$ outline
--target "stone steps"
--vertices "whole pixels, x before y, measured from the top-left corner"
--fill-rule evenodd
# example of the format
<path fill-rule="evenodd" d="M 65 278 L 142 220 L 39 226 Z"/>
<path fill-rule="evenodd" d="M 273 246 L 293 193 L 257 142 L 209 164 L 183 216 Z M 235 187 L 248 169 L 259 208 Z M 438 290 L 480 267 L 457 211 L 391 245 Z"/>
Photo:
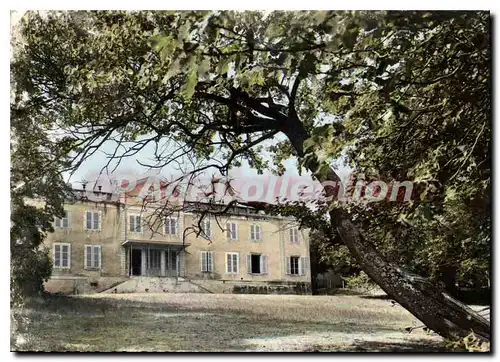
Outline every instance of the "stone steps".
<path fill-rule="evenodd" d="M 207 290 L 189 282 L 183 278 L 161 277 L 145 277 L 135 276 L 122 283 L 104 291 L 101 293 L 160 293 L 164 292 L 179 293 L 207 293 Z"/>

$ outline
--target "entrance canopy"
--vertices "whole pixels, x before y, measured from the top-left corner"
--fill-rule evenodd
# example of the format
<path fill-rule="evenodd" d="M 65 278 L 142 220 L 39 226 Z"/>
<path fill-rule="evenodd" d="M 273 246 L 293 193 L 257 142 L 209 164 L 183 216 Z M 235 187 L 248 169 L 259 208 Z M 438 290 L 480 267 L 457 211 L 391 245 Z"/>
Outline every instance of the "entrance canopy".
<path fill-rule="evenodd" d="M 152 245 L 161 247 L 162 246 L 166 248 L 169 247 L 173 247 L 177 246 L 180 247 L 185 246 L 189 246 L 190 244 L 191 243 L 173 242 L 168 241 L 168 242 L 157 240 L 149 240 L 128 239 L 122 243 L 123 246 L 128 245 L 141 247 L 139 246 L 145 246 Z"/>
<path fill-rule="evenodd" d="M 183 244 L 180 242 L 170 242 L 150 240 L 143 240 L 129 239 L 122 243 L 126 250 L 126 257 L 128 261 L 129 276 L 165 276 L 167 277 L 180 276 L 184 265 L 184 255 L 183 246 L 188 246 L 188 244 Z"/>

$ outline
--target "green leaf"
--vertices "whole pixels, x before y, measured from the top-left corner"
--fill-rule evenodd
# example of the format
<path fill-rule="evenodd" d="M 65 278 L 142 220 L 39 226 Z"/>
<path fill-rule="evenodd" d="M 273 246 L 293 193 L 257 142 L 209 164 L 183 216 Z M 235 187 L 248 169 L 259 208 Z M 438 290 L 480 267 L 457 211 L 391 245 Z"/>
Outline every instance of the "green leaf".
<path fill-rule="evenodd" d="M 160 55 L 163 60 L 167 60 L 171 57 L 177 47 L 178 43 L 172 36 L 157 35 L 151 38 L 153 46 L 156 50 L 160 52 Z"/>
<path fill-rule="evenodd" d="M 303 144 L 304 150 L 307 151 L 311 148 L 316 144 L 313 138 L 311 137 L 307 139 L 306 139 Z"/>
<path fill-rule="evenodd" d="M 201 80 L 205 80 L 209 78 L 210 64 L 210 58 L 204 56 L 203 59 L 199 65 L 197 70 L 199 78 L 201 78 Z"/>
<path fill-rule="evenodd" d="M 319 177 L 325 177 L 329 173 L 331 168 L 329 164 L 325 162 L 321 164 L 316 173 Z"/>
<path fill-rule="evenodd" d="M 189 72 L 186 83 L 184 87 L 183 92 L 184 95 L 187 100 L 190 100 L 194 94 L 196 85 L 197 85 L 198 81 L 198 77 L 196 69 L 193 69 Z"/>
<path fill-rule="evenodd" d="M 315 24 L 320 24 L 325 21 L 329 13 L 328 11 L 316 11 L 314 15 L 314 18 Z"/>
<path fill-rule="evenodd" d="M 216 70 L 218 74 L 223 74 L 227 73 L 229 69 L 229 65 L 231 61 L 231 58 L 229 57 L 223 57 L 219 62 Z"/>

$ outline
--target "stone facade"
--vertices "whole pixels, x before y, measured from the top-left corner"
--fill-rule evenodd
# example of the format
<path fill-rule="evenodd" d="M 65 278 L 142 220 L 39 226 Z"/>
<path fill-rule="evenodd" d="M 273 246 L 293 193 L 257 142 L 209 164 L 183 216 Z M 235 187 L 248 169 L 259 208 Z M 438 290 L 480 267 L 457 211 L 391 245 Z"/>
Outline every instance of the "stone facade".
<path fill-rule="evenodd" d="M 123 198 L 114 202 L 109 195 L 99 202 L 84 201 L 81 197 L 66 204 L 67 220 L 55 220 L 55 232 L 48 235 L 45 243 L 54 258 L 53 279 L 85 278 L 95 280 L 112 277 L 128 278 L 132 276 L 180 277 L 192 280 L 208 280 L 259 283 L 273 282 L 309 284 L 311 279 L 309 261 L 309 243 L 307 231 L 297 229 L 293 219 L 266 215 L 247 208 L 233 208 L 223 216 L 206 218 L 205 222 L 210 219 L 210 237 L 196 236 L 194 232 L 183 232 L 197 226 L 201 214 L 195 210 L 188 212 L 180 211 L 170 216 L 176 221 L 167 233 L 165 219 L 154 205 L 139 205 L 130 198 Z M 227 227 L 232 228 L 233 233 L 228 236 Z M 133 223 L 142 224 L 137 229 Z"/>
<path fill-rule="evenodd" d="M 65 205 L 65 209 L 68 214 L 69 222 L 67 227 L 55 227 L 54 233 L 49 234 L 46 240 L 46 246 L 50 249 L 52 257 L 55 258 L 55 244 L 69 244 L 69 261 L 67 266 L 53 267 L 53 276 L 75 276 L 98 277 L 114 277 L 124 275 L 120 262 L 120 258 L 122 250 L 121 243 L 121 230 L 122 226 L 120 214 L 124 211 L 121 205 L 101 203 L 79 202 Z M 91 267 L 86 267 L 84 263 L 85 251 L 85 246 L 100 246 L 101 252 L 101 258 L 100 267 L 95 268 Z M 92 230 L 86 229 L 85 221 L 85 216 L 86 212 L 97 212 L 100 216 L 100 224 L 98 230 Z"/>
<path fill-rule="evenodd" d="M 298 243 L 292 242 L 288 238 L 291 220 L 256 214 L 252 215 L 230 215 L 220 218 L 219 223 L 225 229 L 228 222 L 237 224 L 237 240 L 232 240 L 227 237 L 227 232 L 219 227 L 217 222 L 211 217 L 212 229 L 211 241 L 191 234 L 188 238 L 188 242 L 186 262 L 186 277 L 192 279 L 210 279 L 234 281 L 253 281 L 257 282 L 272 281 L 310 282 L 309 249 L 307 234 L 303 229 L 299 231 Z M 267 271 L 263 273 L 253 273 L 249 268 L 248 256 L 253 254 L 267 257 Z M 294 256 L 304 259 L 306 263 L 304 271 L 295 275 L 287 274 L 287 258 Z M 214 253 L 214 267 L 212 273 L 202 272 L 200 266 L 200 256 L 202 251 L 210 251 Z M 238 273 L 228 273 L 227 266 L 227 253 L 238 253 L 239 267 Z M 261 241 L 252 241 L 250 237 L 252 224 L 261 227 Z M 197 214 L 185 214 L 185 224 L 196 224 Z"/>

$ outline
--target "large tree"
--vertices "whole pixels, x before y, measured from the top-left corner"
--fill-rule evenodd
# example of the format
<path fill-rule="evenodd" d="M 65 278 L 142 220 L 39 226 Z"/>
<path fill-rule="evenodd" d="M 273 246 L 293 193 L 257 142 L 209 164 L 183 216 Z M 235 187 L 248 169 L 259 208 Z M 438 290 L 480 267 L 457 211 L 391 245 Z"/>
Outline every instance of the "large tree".
<path fill-rule="evenodd" d="M 52 223 L 54 216 L 62 216 L 64 198 L 68 188 L 63 179 L 62 170 L 70 165 L 67 158 L 71 147 L 72 138 L 61 136 L 54 127 L 51 116 L 39 117 L 43 112 L 52 112 L 52 117 L 56 116 L 56 110 L 48 110 L 44 99 L 32 92 L 31 80 L 28 83 L 24 74 L 30 62 L 20 45 L 21 39 L 18 27 L 13 27 L 11 44 L 13 48 L 11 67 L 10 148 L 11 152 L 10 183 L 11 227 L 10 229 L 11 267 L 11 290 L 13 301 L 28 295 L 36 294 L 43 291 L 43 281 L 50 276 L 52 265 L 46 250 L 42 249 L 43 241 L 47 233 L 53 231 Z"/>
<path fill-rule="evenodd" d="M 459 12 L 271 12 L 91 12 L 29 13 L 24 20 L 23 35 L 25 43 L 19 64 L 30 101 L 44 104 L 37 116 L 41 121 L 49 119 L 75 140 L 73 166 L 77 167 L 106 143 L 121 145 L 110 157 L 116 159 L 135 155 L 149 145 L 156 145 L 152 167 L 163 167 L 184 157 L 199 160 L 197 170 L 213 168 L 225 174 L 229 168 L 245 161 L 260 171 L 271 166 L 277 173 L 283 172 L 282 160 L 292 156 L 319 181 L 341 181 L 330 162 L 343 155 L 359 169 L 384 180 L 438 181 L 440 187 L 464 178 L 489 184 L 489 177 L 475 170 L 489 171 L 489 150 L 484 154 L 475 146 L 489 138 L 489 97 L 487 65 L 489 61 L 489 18 L 487 13 Z M 327 208 L 331 239 L 341 239 L 363 270 L 393 298 L 433 330 L 448 338 L 462 337 L 472 331 L 489 340 L 489 324 L 425 279 L 411 273 L 389 260 L 362 232 L 362 220 L 353 219 L 352 208 L 333 202 Z M 421 201 L 409 205 L 380 205 L 380 222 L 391 223 L 394 212 L 385 210 L 393 206 L 405 217 L 420 209 Z M 436 160 L 450 159 L 445 169 L 435 168 Z M 263 147 L 273 155 L 272 163 L 261 156 Z M 442 131 L 451 139 L 438 141 Z M 325 192 L 329 197 L 334 190 L 326 187 Z M 438 148 L 435 155 L 424 152 Z M 464 138 L 453 136 L 457 129 Z M 474 170 L 474 176 L 468 176 L 467 169 Z M 393 156 L 398 161 L 391 168 Z M 367 215 L 374 210 L 361 210 Z M 397 151 L 390 148 L 399 143 Z"/>
<path fill-rule="evenodd" d="M 10 259 L 11 281 L 10 286 L 12 311 L 11 316 L 11 344 L 13 348 L 25 339 L 29 317 L 20 312 L 28 298 L 39 295 L 44 291 L 43 284 L 51 275 L 52 263 L 48 250 L 42 245 L 47 233 L 53 231 L 53 223 L 54 216 L 62 217 L 64 198 L 67 190 L 62 175 L 62 169 L 69 166 L 66 162 L 70 146 L 64 138 L 54 136 L 51 118 L 42 119 L 37 116 L 45 104 L 38 99 L 31 98 L 30 87 L 25 81 L 23 66 L 26 65 L 23 52 L 19 53 L 17 45 L 19 38 L 14 35 L 13 40 L 14 49 L 11 78 L 10 143 L 11 156 L 10 177 Z"/>

